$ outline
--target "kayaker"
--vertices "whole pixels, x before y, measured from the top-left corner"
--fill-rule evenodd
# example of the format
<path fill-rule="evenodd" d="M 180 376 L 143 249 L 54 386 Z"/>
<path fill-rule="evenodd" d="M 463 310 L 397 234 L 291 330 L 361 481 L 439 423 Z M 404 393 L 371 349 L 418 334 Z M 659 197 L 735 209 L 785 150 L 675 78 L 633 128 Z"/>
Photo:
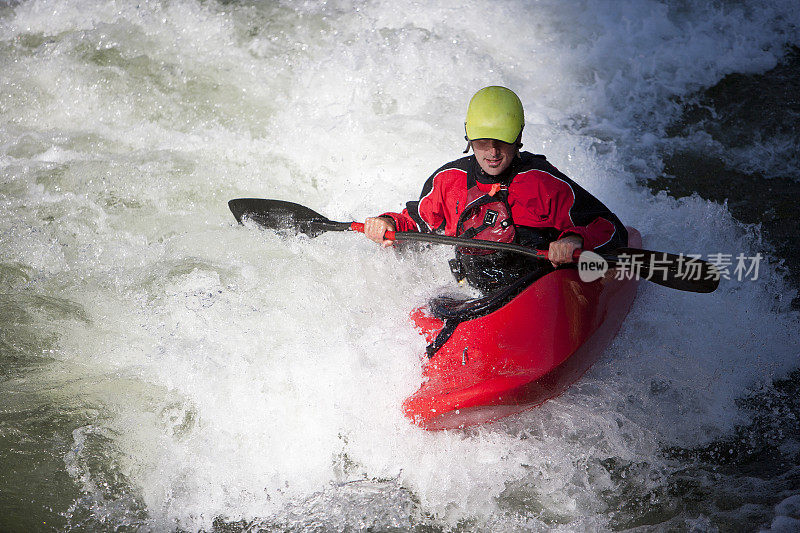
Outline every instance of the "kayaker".
<path fill-rule="evenodd" d="M 467 146 L 465 153 L 472 149 L 473 154 L 448 163 L 434 172 L 425 183 L 418 201 L 408 202 L 402 213 L 389 212 L 365 219 L 365 236 L 385 247 L 394 243 L 384 238 L 386 231 L 442 232 L 446 235 L 514 243 L 547 250 L 553 267 L 572 262 L 573 251 L 580 248 L 599 252 L 625 246 L 627 242 L 627 231 L 616 215 L 598 200 L 548 162 L 544 156 L 520 151 L 524 118 L 523 106 L 517 95 L 506 87 L 490 86 L 477 91 L 469 103 L 465 124 Z M 457 278 L 466 278 L 470 284 L 484 291 L 509 283 L 525 273 L 542 267 L 541 262 L 512 253 L 496 252 L 459 247 L 450 266 Z"/>

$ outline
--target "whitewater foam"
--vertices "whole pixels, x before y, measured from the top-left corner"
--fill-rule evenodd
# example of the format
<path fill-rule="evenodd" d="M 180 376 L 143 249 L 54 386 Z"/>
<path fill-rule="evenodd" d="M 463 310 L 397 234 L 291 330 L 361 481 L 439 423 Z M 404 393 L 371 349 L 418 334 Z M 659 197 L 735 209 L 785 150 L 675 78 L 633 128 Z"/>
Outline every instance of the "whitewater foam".
<path fill-rule="evenodd" d="M 78 396 L 104 413 L 91 425 L 67 432 L 74 446 L 64 460 L 78 492 L 98 497 L 75 501 L 70 514 L 102 509 L 107 524 L 141 523 L 111 504 L 117 496 L 101 480 L 126 488 L 121 508 L 146 508 L 146 523 L 156 528 L 210 529 L 215 519 L 257 521 L 295 529 L 429 524 L 494 529 L 605 529 L 614 519 L 608 494 L 625 486 L 641 497 L 661 488 L 678 467 L 662 455 L 663 448 L 703 446 L 746 421 L 735 400 L 797 367 L 797 328 L 776 263 L 764 263 L 759 282 L 724 282 L 713 295 L 685 294 L 644 285 L 632 313 L 604 359 L 566 394 L 521 417 L 465 432 L 423 433 L 402 417 L 400 404 L 419 384 L 424 343 L 408 322 L 408 312 L 450 283 L 446 248 L 396 254 L 349 233 L 290 238 L 236 226 L 224 203 L 232 197 L 271 197 L 299 202 L 335 220 L 359 220 L 414 200 L 430 171 L 461 154 L 464 109 L 470 95 L 484 84 L 507 84 L 519 93 L 526 108 L 525 148 L 543 154 L 643 233 L 646 248 L 695 253 L 754 253 L 764 249 L 757 232 L 734 222 L 724 207 L 695 197 L 676 201 L 641 189 L 636 178 L 659 173 L 666 126 L 680 114 L 682 99 L 734 72 L 760 72 L 775 65 L 787 43 L 798 43 L 797 12 L 790 1 L 708 4 L 704 2 L 471 2 L 424 8 L 412 2 L 329 2 L 323 5 L 39 1 L 4 8 L 0 22 L 0 132 L 1 261 L 32 273 L 14 293 L 71 301 L 55 320 L 28 304 L 29 323 L 15 322 L 10 334 L 28 331 L 56 341 L 44 378 L 54 381 L 67 367 L 75 385 L 58 394 Z M 104 476 L 92 462 L 107 462 L 119 476 Z M 701 520 L 675 511 L 667 520 Z M 94 437 L 114 445 L 85 446 Z"/>

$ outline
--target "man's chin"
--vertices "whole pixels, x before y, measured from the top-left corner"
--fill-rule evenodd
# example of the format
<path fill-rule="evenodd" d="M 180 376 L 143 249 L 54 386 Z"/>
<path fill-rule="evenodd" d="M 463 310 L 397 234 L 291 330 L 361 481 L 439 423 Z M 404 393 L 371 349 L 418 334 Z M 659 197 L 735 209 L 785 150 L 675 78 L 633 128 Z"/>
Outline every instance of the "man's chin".
<path fill-rule="evenodd" d="M 488 165 L 482 166 L 482 168 L 485 173 L 492 176 L 496 176 L 502 174 L 506 167 L 501 165 L 500 166 L 492 167 Z"/>

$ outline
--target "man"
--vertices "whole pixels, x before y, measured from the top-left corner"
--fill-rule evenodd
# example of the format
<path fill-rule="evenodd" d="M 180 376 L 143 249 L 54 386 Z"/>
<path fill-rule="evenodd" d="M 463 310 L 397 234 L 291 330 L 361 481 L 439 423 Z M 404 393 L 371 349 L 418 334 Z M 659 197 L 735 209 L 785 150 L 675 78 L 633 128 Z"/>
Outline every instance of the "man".
<path fill-rule="evenodd" d="M 474 154 L 446 164 L 431 175 L 423 187 L 419 202 L 409 202 L 402 213 L 388 213 L 365 220 L 365 236 L 385 247 L 394 243 L 384 238 L 385 231 L 442 231 L 447 235 L 519 244 L 549 250 L 549 259 L 554 267 L 573 261 L 573 253 L 577 248 L 602 251 L 627 245 L 627 233 L 620 220 L 598 200 L 550 164 L 543 156 L 520 151 L 524 117 L 523 106 L 515 93 L 505 87 L 491 86 L 479 90 L 470 101 L 465 122 L 467 153 L 471 147 Z M 541 268 L 541 262 L 516 254 L 459 247 L 450 266 L 458 278 L 465 277 L 470 284 L 486 292 L 507 284 L 527 272 Z"/>

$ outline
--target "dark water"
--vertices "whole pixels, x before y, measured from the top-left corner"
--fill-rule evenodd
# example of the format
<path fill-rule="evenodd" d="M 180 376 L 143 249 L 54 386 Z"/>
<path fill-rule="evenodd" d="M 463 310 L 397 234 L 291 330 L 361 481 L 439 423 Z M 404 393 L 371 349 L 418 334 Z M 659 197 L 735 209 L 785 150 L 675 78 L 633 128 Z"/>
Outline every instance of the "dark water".
<path fill-rule="evenodd" d="M 731 74 L 687 103 L 680 121 L 673 124 L 669 132 L 680 148 L 669 147 L 664 153 L 665 171 L 662 177 L 643 182 L 654 192 L 663 191 L 676 198 L 697 194 L 703 198 L 726 204 L 732 215 L 744 224 L 757 225 L 763 236 L 762 250 L 766 255 L 784 263 L 784 269 L 796 289 L 800 289 L 800 166 L 797 159 L 800 152 L 800 50 L 794 47 L 776 68 L 759 75 Z M 648 494 L 650 499 L 633 503 L 639 508 L 637 519 L 617 522 L 619 529 L 658 523 L 654 518 L 673 513 L 677 509 L 662 509 L 658 502 L 674 505 L 676 494 L 686 512 L 708 515 L 721 531 L 754 531 L 769 525 L 776 504 L 800 492 L 800 370 L 796 372 L 738 400 L 737 405 L 753 421 L 748 425 L 740 426 L 733 437 L 696 449 L 671 449 L 664 452 L 682 465 L 664 486 L 664 494 Z M 764 169 L 747 169 L 726 157 L 733 151 L 752 146 L 756 142 L 769 142 L 779 136 L 791 138 L 796 150 L 776 155 L 790 155 L 789 161 L 765 159 L 759 163 Z M 686 139 L 697 138 L 697 132 L 705 133 L 718 144 L 711 149 L 704 141 L 687 146 Z M 796 531 L 800 521 L 790 522 L 781 531 Z M 800 309 L 800 298 L 794 297 L 792 306 Z M 669 529 L 668 522 L 655 529 Z"/>
<path fill-rule="evenodd" d="M 676 198 L 697 194 L 703 198 L 726 204 L 732 215 L 742 223 L 759 225 L 768 244 L 764 250 L 768 255 L 784 260 L 789 279 L 800 280 L 800 250 L 797 245 L 797 237 L 800 233 L 800 99 L 800 49 L 792 48 L 780 65 L 766 73 L 758 75 L 732 74 L 688 101 L 681 119 L 672 125 L 668 132 L 671 138 L 664 153 L 665 170 L 662 177 L 644 182 L 654 191 L 664 190 Z M 791 148 L 769 152 L 753 149 L 754 144 L 783 145 L 788 142 Z M 738 151 L 752 154 L 752 168 L 730 155 Z M 699 139 L 698 133 L 706 133 L 711 140 Z M 793 306 L 800 309 L 800 300 L 794 299 Z"/>

